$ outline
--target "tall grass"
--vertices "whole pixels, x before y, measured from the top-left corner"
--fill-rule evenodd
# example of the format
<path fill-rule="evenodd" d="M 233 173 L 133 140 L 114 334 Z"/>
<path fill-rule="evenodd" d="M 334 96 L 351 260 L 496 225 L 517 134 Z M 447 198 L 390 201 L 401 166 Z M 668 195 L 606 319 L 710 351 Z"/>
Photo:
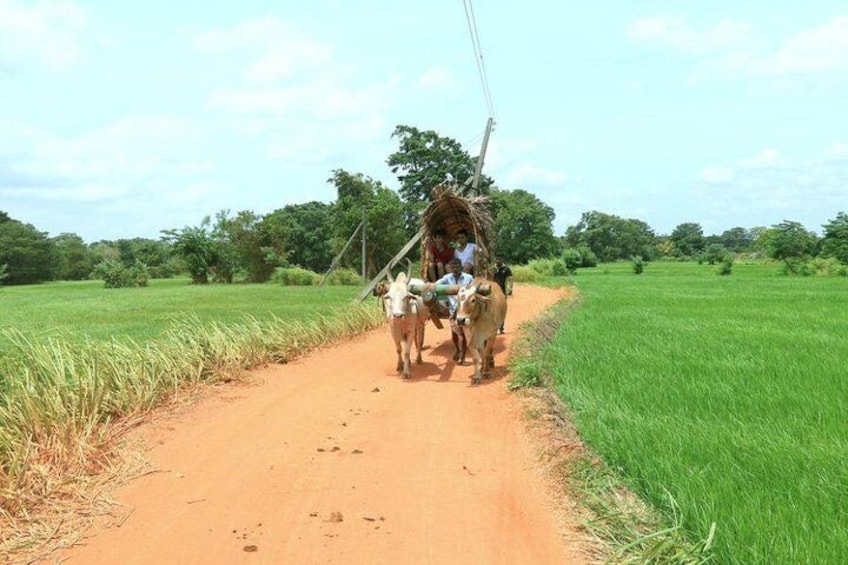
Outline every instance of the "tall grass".
<path fill-rule="evenodd" d="M 715 522 L 714 552 L 720 563 L 848 563 L 848 379 L 844 368 L 848 353 L 848 295 L 845 278 L 805 278 L 777 276 L 775 268 L 737 263 L 731 277 L 718 277 L 710 266 L 650 263 L 639 277 L 632 275 L 627 264 L 578 271 L 574 279 L 583 296 L 583 305 L 573 312 L 545 354 L 547 370 L 554 374 L 557 392 L 572 408 L 583 439 L 609 464 L 629 481 L 632 488 L 659 508 L 694 539 L 707 539 Z"/>
<path fill-rule="evenodd" d="M 352 290 L 329 295 L 317 288 L 292 300 L 289 289 L 272 288 L 278 301 L 288 302 L 285 306 L 251 302 L 258 296 L 266 296 L 250 287 L 217 287 L 227 289 L 217 300 L 235 305 L 252 303 L 241 311 L 241 322 L 220 322 L 194 314 L 192 301 L 184 299 L 176 310 L 180 316 L 151 339 L 137 339 L 124 335 L 103 339 L 87 333 L 72 334 L 68 326 L 52 334 L 7 326 L 0 334 L 6 346 L 0 353 L 0 518 L 11 518 L 29 513 L 46 499 L 61 497 L 75 476 L 89 474 L 107 463 L 116 422 L 127 421 L 200 382 L 238 377 L 244 370 L 270 361 L 283 362 L 319 346 L 377 326 L 383 322 L 381 311 L 369 304 L 352 306 L 348 300 Z M 135 305 L 139 312 L 126 315 L 138 324 L 144 319 L 146 288 L 123 305 Z M 267 314 L 267 310 L 286 310 L 293 314 L 284 318 Z M 263 318 L 245 315 L 244 310 L 263 311 Z M 44 293 L 45 302 L 50 303 L 50 293 Z"/>

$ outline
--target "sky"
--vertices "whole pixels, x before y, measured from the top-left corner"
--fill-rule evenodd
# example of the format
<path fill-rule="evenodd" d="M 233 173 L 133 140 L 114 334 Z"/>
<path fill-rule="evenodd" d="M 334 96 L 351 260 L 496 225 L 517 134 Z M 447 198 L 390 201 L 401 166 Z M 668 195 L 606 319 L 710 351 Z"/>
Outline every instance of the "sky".
<path fill-rule="evenodd" d="M 645 221 L 658 234 L 670 234 L 679 223 L 698 222 L 708 236 L 735 227 L 769 226 L 791 219 L 815 231 L 848 207 L 848 6 L 845 2 L 768 0 L 689 2 L 669 0 L 570 2 L 554 1 L 372 0 L 106 1 L 0 0 L 0 210 L 51 235 L 74 232 L 88 242 L 138 237 L 159 239 L 162 230 L 195 226 L 222 210 L 268 213 L 291 204 L 336 200 L 335 188 L 327 182 L 334 168 L 365 174 L 396 190 L 400 184 L 384 162 L 399 146 L 391 134 L 397 124 L 409 125 L 457 140 L 473 156 L 480 152 L 487 118 L 495 119 L 483 169 L 501 189 L 530 191 L 555 211 L 554 234 L 560 236 L 590 210 Z M 479 41 L 480 57 L 473 48 L 472 29 Z M 468 7 L 476 27 L 469 29 Z"/>

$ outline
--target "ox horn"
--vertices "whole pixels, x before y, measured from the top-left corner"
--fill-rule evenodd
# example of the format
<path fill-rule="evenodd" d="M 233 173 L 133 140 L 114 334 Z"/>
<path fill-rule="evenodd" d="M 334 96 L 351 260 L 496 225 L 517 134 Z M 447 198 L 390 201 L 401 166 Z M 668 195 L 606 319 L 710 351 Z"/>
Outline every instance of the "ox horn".
<path fill-rule="evenodd" d="M 412 271 L 412 267 L 413 265 L 411 260 L 407 257 L 406 260 L 408 264 L 407 275 L 407 279 L 411 278 Z"/>
<path fill-rule="evenodd" d="M 394 278 L 391 272 L 391 267 L 387 272 L 386 276 L 390 283 L 392 283 L 394 282 Z"/>

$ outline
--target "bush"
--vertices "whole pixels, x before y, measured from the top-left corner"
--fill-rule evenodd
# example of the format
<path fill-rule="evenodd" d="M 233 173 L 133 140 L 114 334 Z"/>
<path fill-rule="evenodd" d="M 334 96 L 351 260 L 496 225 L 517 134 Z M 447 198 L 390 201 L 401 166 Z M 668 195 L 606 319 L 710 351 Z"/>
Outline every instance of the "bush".
<path fill-rule="evenodd" d="M 598 259 L 596 255 L 589 247 L 585 246 L 578 246 L 577 249 L 580 254 L 581 258 L 581 263 L 580 267 L 585 268 L 590 268 L 598 266 Z"/>
<path fill-rule="evenodd" d="M 642 274 L 644 270 L 644 262 L 641 256 L 632 256 L 631 261 L 633 273 L 637 275 Z"/>
<path fill-rule="evenodd" d="M 537 283 L 541 277 L 540 273 L 538 271 L 527 266 L 515 266 L 511 268 L 513 275 L 513 282 L 528 283 Z"/>
<path fill-rule="evenodd" d="M 733 265 L 734 261 L 732 256 L 728 252 L 721 260 L 717 268 L 717 274 L 724 276 L 731 275 Z"/>
<path fill-rule="evenodd" d="M 276 283 L 286 286 L 308 286 L 317 285 L 320 281 L 321 275 L 300 267 L 280 267 L 275 270 L 272 280 Z"/>
<path fill-rule="evenodd" d="M 539 259 L 531 260 L 526 266 L 535 271 L 539 274 L 545 276 L 567 276 L 570 272 L 565 262 L 561 259 Z"/>
<path fill-rule="evenodd" d="M 826 258 L 818 258 L 812 259 L 809 263 L 809 267 L 813 274 L 817 276 L 848 276 L 848 266 L 842 264 L 838 258 L 834 257 L 830 257 Z"/>
<path fill-rule="evenodd" d="M 103 280 L 105 288 L 147 287 L 150 277 L 148 266 L 138 260 L 133 266 L 127 267 L 117 260 L 107 259 L 98 263 L 93 272 L 94 277 Z"/>
<path fill-rule="evenodd" d="M 701 264 L 706 261 L 710 265 L 715 265 L 715 264 L 723 261 L 728 252 L 723 245 L 714 243 L 709 245 L 698 257 L 698 263 Z"/>
<path fill-rule="evenodd" d="M 571 273 L 575 272 L 577 268 L 582 267 L 582 257 L 580 253 L 577 249 L 569 248 L 564 250 L 561 256 L 561 260 L 565 265 L 570 274 Z"/>
<path fill-rule="evenodd" d="M 361 273 L 358 273 L 352 269 L 348 268 L 343 268 L 333 271 L 326 281 L 326 284 L 338 286 L 359 286 L 363 284 Z"/>
<path fill-rule="evenodd" d="M 790 275 L 811 276 L 814 272 L 809 262 L 799 258 L 788 258 L 784 260 L 781 272 L 784 275 Z"/>

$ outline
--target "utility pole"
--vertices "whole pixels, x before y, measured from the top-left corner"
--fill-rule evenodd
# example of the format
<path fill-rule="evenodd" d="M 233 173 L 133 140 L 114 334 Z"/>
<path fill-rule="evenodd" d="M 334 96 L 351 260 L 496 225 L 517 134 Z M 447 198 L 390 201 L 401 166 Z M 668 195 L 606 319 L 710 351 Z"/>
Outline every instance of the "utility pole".
<path fill-rule="evenodd" d="M 367 281 L 366 274 L 366 224 L 367 226 L 366 217 L 366 209 L 364 204 L 362 210 L 362 238 L 361 247 L 362 269 L 362 275 L 363 281 Z"/>
<path fill-rule="evenodd" d="M 472 192 L 475 196 L 479 196 L 479 181 L 484 161 L 490 134 L 493 124 L 493 119 L 491 116 L 488 118 L 480 153 L 477 160 L 472 183 Z"/>

